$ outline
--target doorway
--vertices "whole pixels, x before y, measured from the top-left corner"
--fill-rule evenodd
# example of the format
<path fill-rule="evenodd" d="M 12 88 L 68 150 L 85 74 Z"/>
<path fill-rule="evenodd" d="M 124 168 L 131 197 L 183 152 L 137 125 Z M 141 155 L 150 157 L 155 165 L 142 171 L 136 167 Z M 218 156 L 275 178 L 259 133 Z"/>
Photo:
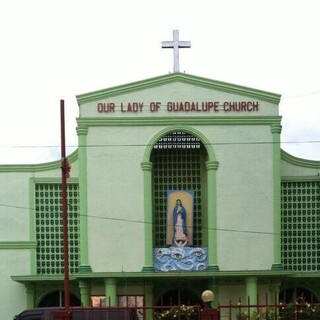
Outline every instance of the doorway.
<path fill-rule="evenodd" d="M 63 307 L 64 305 L 64 291 L 53 291 L 43 296 L 40 300 L 37 305 L 38 308 L 51 307 Z M 71 293 L 70 294 L 70 306 L 81 306 L 81 302 L 80 299 Z"/>
<path fill-rule="evenodd" d="M 190 290 L 184 289 L 174 289 L 176 290 L 172 290 L 168 291 L 162 295 L 157 299 L 156 304 L 158 306 L 168 306 L 183 305 L 181 304 L 188 305 L 201 305 L 201 300 L 199 296 Z"/>

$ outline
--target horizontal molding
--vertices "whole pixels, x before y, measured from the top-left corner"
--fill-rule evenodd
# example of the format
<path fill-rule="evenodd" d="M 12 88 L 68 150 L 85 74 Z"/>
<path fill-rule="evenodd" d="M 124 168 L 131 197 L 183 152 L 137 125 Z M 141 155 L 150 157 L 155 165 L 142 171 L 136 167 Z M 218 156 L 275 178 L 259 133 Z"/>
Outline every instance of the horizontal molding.
<path fill-rule="evenodd" d="M 229 117 L 199 116 L 195 117 L 186 116 L 182 117 L 160 117 L 154 118 L 134 117 L 108 118 L 104 117 L 84 118 L 78 118 L 77 122 L 79 126 L 97 127 L 98 126 L 161 126 L 165 125 L 170 126 L 177 125 L 190 125 L 194 126 L 199 125 L 271 125 L 280 124 L 281 120 L 281 116 L 271 116 L 265 117 L 263 116 L 259 117 L 255 116 L 249 117 Z"/>
<path fill-rule="evenodd" d="M 320 177 L 317 175 L 313 175 L 315 176 L 282 176 L 281 179 L 282 182 L 301 182 L 314 181 L 318 181 L 320 184 Z"/>
<path fill-rule="evenodd" d="M 35 241 L 0 241 L 0 250 L 7 249 L 13 250 L 14 249 L 36 249 L 37 247 L 37 242 Z"/>
<path fill-rule="evenodd" d="M 34 177 L 30 178 L 30 180 L 32 183 L 36 183 L 51 184 L 61 184 L 61 177 Z M 67 184 L 79 183 L 77 182 L 79 181 L 78 177 L 74 177 L 76 178 L 68 178 L 67 180 Z"/>

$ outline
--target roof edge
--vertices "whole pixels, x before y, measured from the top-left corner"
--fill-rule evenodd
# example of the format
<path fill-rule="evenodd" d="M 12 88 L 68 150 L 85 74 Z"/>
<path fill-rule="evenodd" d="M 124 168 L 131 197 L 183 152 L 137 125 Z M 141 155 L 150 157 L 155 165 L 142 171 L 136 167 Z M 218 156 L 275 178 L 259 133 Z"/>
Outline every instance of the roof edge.
<path fill-rule="evenodd" d="M 46 171 L 56 169 L 61 167 L 61 160 L 59 159 L 60 160 L 56 160 L 49 162 L 45 163 L 31 164 L 0 164 L 0 172 L 35 172 Z M 74 162 L 78 159 L 78 149 L 74 150 L 71 154 L 66 157 L 71 165 Z"/>
<path fill-rule="evenodd" d="M 224 82 L 214 80 L 184 73 L 178 72 L 138 81 L 105 89 L 100 90 L 78 95 L 76 97 L 79 106 L 85 103 L 88 103 L 122 94 L 126 94 L 134 91 L 146 89 L 174 82 L 180 82 L 188 84 L 191 84 L 206 88 L 210 88 L 226 92 L 255 97 L 265 101 L 277 104 L 280 104 L 281 95 L 269 92 L 251 88 Z"/>
<path fill-rule="evenodd" d="M 281 160 L 283 160 L 289 163 L 294 165 L 303 167 L 310 168 L 320 169 L 320 161 L 304 159 L 302 158 L 296 157 L 292 155 L 281 149 Z"/>

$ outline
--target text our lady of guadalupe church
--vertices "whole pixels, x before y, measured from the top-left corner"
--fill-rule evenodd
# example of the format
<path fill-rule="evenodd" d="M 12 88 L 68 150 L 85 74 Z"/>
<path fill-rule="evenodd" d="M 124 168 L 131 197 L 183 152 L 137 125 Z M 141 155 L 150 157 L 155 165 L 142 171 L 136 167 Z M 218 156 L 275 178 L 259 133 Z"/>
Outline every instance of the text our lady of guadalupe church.
<path fill-rule="evenodd" d="M 263 319 L 300 320 L 311 309 L 320 311 L 320 224 L 320 162 L 296 157 L 281 149 L 281 117 L 279 113 L 279 94 L 205 78 L 179 71 L 179 51 L 192 47 L 190 41 L 180 41 L 178 30 L 173 31 L 173 41 L 162 41 L 162 48 L 173 50 L 173 72 L 148 79 L 76 95 L 79 111 L 76 130 L 79 148 L 62 160 L 70 165 L 70 176 L 65 182 L 61 161 L 27 165 L 0 165 L 0 251 L 2 262 L 0 276 L 1 319 L 32 320 L 55 320 L 52 307 L 57 312 L 67 309 L 73 320 L 89 320 L 94 313 L 99 319 L 118 320 L 170 320 L 174 319 L 201 320 L 244 320 Z M 67 234 L 62 232 L 64 221 L 62 213 L 63 195 L 67 197 Z M 304 306 L 290 319 L 287 306 Z M 65 285 L 70 282 L 70 306 L 66 306 Z"/>
<path fill-rule="evenodd" d="M 199 102 L 195 101 L 173 102 L 169 101 L 164 103 L 158 101 L 156 102 L 153 101 L 148 103 L 140 102 L 120 102 L 118 105 L 114 102 L 99 102 L 96 107 L 98 113 L 111 113 L 115 112 L 130 113 L 141 113 L 146 111 L 153 112 L 157 112 L 163 108 L 169 112 L 191 112 L 189 113 L 198 112 L 245 112 L 255 112 L 259 111 L 259 101 L 209 101 Z"/>

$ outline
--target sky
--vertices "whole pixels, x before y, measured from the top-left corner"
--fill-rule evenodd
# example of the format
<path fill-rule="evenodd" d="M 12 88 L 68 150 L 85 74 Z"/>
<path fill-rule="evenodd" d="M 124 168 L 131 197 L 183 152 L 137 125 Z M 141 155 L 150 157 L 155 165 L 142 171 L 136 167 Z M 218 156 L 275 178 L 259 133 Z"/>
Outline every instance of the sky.
<path fill-rule="evenodd" d="M 179 30 L 180 40 L 191 42 L 191 49 L 180 49 L 180 71 L 193 75 L 270 92 L 281 95 L 280 112 L 282 119 L 281 148 L 296 157 L 313 160 L 320 160 L 320 57 L 319 35 L 320 25 L 318 0 L 198 0 L 116 0 L 2 0 L 0 4 L 0 82 L 1 86 L 0 95 L 1 110 L 0 125 L 0 164 L 21 164 L 42 163 L 60 159 L 60 100 L 65 100 L 65 116 L 67 155 L 77 148 L 76 119 L 79 112 L 76 96 L 81 94 L 167 74 L 173 71 L 173 50 L 161 49 L 161 42 L 171 40 L 173 30 Z"/>

